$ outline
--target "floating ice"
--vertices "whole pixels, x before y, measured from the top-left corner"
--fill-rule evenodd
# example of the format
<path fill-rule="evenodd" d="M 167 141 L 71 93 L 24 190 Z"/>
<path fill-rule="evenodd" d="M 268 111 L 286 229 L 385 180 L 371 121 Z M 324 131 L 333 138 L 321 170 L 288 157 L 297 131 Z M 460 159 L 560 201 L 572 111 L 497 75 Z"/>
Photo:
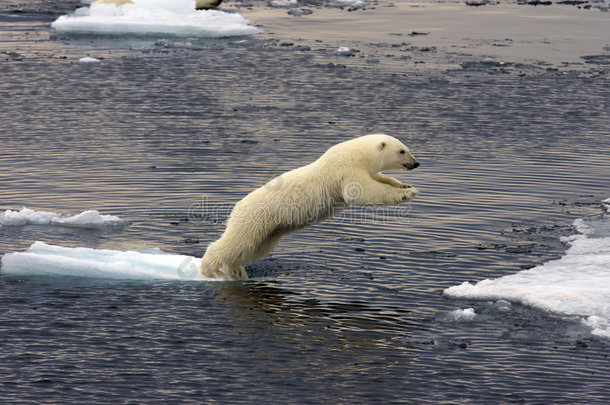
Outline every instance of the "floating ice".
<path fill-rule="evenodd" d="M 476 314 L 474 309 L 472 308 L 468 308 L 464 309 L 460 309 L 452 311 L 450 314 L 455 321 L 460 322 L 469 322 L 473 320 L 475 318 Z"/>
<path fill-rule="evenodd" d="M 272 7 L 283 8 L 290 8 L 297 7 L 298 5 L 298 0 L 274 0 L 270 3 Z"/>
<path fill-rule="evenodd" d="M 0 214 L 0 225 L 9 226 L 20 226 L 29 224 L 40 225 L 54 225 L 70 227 L 75 227 L 97 229 L 109 226 L 120 226 L 126 223 L 118 217 L 110 215 L 103 215 L 95 210 L 89 210 L 73 216 L 69 216 L 47 211 L 35 211 L 24 207 L 19 211 L 8 210 Z"/>
<path fill-rule="evenodd" d="M 36 211 L 23 207 L 20 211 L 6 210 L 4 213 L 0 214 L 0 225 L 9 226 L 19 226 L 29 224 L 43 225 L 48 224 L 54 219 L 59 217 L 60 215 L 52 212 L 42 211 Z"/>
<path fill-rule="evenodd" d="M 555 313 L 581 317 L 583 324 L 590 327 L 593 335 L 610 338 L 610 218 L 605 216 L 594 221 L 576 220 L 575 225 L 581 233 L 568 238 L 567 242 L 571 245 L 562 258 L 550 261 L 531 269 L 496 279 L 489 279 L 473 284 L 467 282 L 444 290 L 445 295 L 453 298 L 491 300 L 506 300 L 520 303 Z"/>
<path fill-rule="evenodd" d="M 126 251 L 104 250 L 85 248 L 69 248 L 51 245 L 40 242 L 35 242 L 24 252 L 8 253 L 4 255 L 1 261 L 1 272 L 8 275 L 31 276 L 53 276 L 95 278 L 126 280 L 212 280 L 203 278 L 199 270 L 201 260 L 190 256 L 169 254 L 157 249 L 153 252 L 149 249 L 145 251 Z"/>
<path fill-rule="evenodd" d="M 237 13 L 227 12 L 216 10 L 195 10 L 195 0 L 133 0 L 133 3 L 117 6 L 113 4 L 93 4 L 89 7 L 81 7 L 70 14 L 61 16 L 52 23 L 51 27 L 57 31 L 71 33 L 118 34 L 136 34 L 141 35 L 148 34 L 203 37 L 214 38 L 255 34 L 262 31 L 251 25 L 250 21 Z"/>
<path fill-rule="evenodd" d="M 309 15 L 313 13 L 313 11 L 308 9 L 296 8 L 291 8 L 287 13 L 287 14 L 298 17 L 306 15 Z"/>
<path fill-rule="evenodd" d="M 51 225 L 57 225 L 69 227 L 96 228 L 101 228 L 107 226 L 125 225 L 123 220 L 115 216 L 109 215 L 103 215 L 95 210 L 89 210 L 73 216 L 61 217 L 55 219 L 51 221 Z"/>
<path fill-rule="evenodd" d="M 346 9 L 349 11 L 357 10 L 358 9 L 364 8 L 369 4 L 361 0 L 335 0 L 327 4 L 331 7 Z"/>
<path fill-rule="evenodd" d="M 608 319 L 593 315 L 585 319 L 582 319 L 582 323 L 592 329 L 592 334 L 598 336 L 603 337 L 610 338 L 610 323 Z"/>
<path fill-rule="evenodd" d="M 337 54 L 343 56 L 353 56 L 360 51 L 349 48 L 349 47 L 342 46 L 338 48 L 337 48 L 335 52 Z"/>
<path fill-rule="evenodd" d="M 79 63 L 87 64 L 94 63 L 98 63 L 102 62 L 98 59 L 91 57 L 84 57 L 79 59 Z"/>
<path fill-rule="evenodd" d="M 492 304 L 494 308 L 495 309 L 500 312 L 510 312 L 512 307 L 511 303 L 505 300 L 498 300 Z"/>

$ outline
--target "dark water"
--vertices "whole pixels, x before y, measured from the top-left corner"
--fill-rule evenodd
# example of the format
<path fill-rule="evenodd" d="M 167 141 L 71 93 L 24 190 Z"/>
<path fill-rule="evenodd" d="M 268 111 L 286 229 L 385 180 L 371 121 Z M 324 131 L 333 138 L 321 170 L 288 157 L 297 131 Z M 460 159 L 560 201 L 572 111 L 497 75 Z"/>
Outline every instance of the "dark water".
<path fill-rule="evenodd" d="M 561 74 L 547 69 L 502 73 L 476 64 L 429 75 L 369 66 L 343 66 L 323 51 L 297 49 L 254 39 L 201 41 L 197 49 L 168 47 L 143 38 L 115 42 L 104 39 L 49 38 L 48 25 L 55 15 L 75 8 L 73 3 L 30 6 L 15 2 L 1 8 L 0 99 L 0 209 L 34 208 L 74 214 L 90 208 L 119 216 L 131 224 L 122 230 L 89 231 L 46 226 L 0 227 L 0 253 L 21 251 L 37 240 L 59 245 L 119 249 L 161 248 L 170 252 L 199 256 L 223 229 L 222 218 L 243 195 L 281 172 L 312 161 L 334 143 L 371 132 L 385 132 L 403 139 L 423 165 L 414 172 L 393 174 L 420 189 L 420 196 L 405 208 L 351 211 L 285 239 L 271 257 L 248 266 L 249 282 L 196 283 L 0 277 L 0 398 L 7 403 L 119 402 L 124 403 L 188 402 L 253 403 L 268 400 L 279 403 L 499 403 L 604 403 L 610 398 L 607 341 L 591 337 L 576 321 L 514 305 L 507 313 L 490 303 L 450 301 L 440 295 L 444 287 L 510 274 L 560 256 L 565 248 L 557 238 L 573 233 L 572 220 L 600 212 L 599 201 L 610 194 L 608 129 L 609 85 L 607 65 L 595 65 L 596 73 L 577 71 Z M 480 316 L 473 322 L 455 322 L 448 312 L 472 306 Z M 81 65 L 76 61 L 87 54 L 104 57 L 99 65 Z"/>

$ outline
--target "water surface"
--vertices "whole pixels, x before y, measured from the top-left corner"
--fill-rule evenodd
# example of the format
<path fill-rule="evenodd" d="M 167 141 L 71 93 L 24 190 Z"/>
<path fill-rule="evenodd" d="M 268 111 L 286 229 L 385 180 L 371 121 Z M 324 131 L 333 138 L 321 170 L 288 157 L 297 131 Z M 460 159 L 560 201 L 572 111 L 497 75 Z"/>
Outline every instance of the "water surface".
<path fill-rule="evenodd" d="M 58 245 L 126 250 L 156 247 L 172 253 L 201 256 L 207 244 L 218 237 L 229 208 L 249 191 L 286 170 L 311 162 L 335 143 L 370 132 L 386 132 L 403 140 L 423 165 L 415 171 L 390 173 L 420 189 L 420 195 L 406 207 L 370 211 L 354 210 L 286 238 L 271 256 L 248 266 L 249 282 L 209 283 L 0 276 L 0 394 L 7 402 L 215 402 L 250 403 L 268 399 L 283 403 L 499 402 L 558 403 L 606 402 L 608 396 L 608 341 L 593 337 L 579 322 L 514 304 L 508 313 L 493 302 L 448 300 L 441 291 L 459 283 L 503 276 L 560 257 L 566 249 L 558 237 L 573 234 L 573 219 L 601 213 L 600 201 L 610 195 L 608 132 L 608 69 L 603 63 L 578 66 L 497 65 L 477 57 L 438 55 L 450 67 L 425 69 L 399 57 L 399 51 L 417 60 L 431 52 L 386 43 L 373 46 L 380 54 L 398 52 L 378 63 L 360 57 L 340 57 L 324 44 L 282 45 L 282 37 L 184 41 L 176 38 L 54 38 L 47 25 L 76 6 L 72 3 L 34 3 L 17 13 L 9 5 L 1 8 L 0 59 L 1 210 L 28 208 L 73 214 L 90 209 L 118 216 L 130 224 L 122 229 L 88 230 L 34 225 L 0 228 L 0 254 L 24 250 L 37 240 Z M 471 322 L 457 322 L 450 313 L 469 306 L 481 315 Z M 102 62 L 85 66 L 77 61 L 88 54 Z"/>

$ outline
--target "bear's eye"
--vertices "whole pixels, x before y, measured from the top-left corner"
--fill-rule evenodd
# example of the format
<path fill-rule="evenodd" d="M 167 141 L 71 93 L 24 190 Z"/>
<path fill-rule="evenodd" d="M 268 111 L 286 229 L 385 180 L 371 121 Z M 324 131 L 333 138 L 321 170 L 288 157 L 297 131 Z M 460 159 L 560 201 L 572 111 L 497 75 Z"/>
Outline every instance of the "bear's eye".
<path fill-rule="evenodd" d="M 400 154 L 405 154 L 405 150 L 400 150 Z"/>

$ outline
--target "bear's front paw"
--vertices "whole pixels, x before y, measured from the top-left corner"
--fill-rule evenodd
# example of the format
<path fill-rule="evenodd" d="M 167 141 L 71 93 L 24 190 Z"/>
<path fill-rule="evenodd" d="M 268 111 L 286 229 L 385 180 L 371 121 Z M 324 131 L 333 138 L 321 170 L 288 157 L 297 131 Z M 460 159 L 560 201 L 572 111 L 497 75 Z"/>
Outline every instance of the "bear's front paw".
<path fill-rule="evenodd" d="M 411 200 L 415 198 L 418 193 L 418 190 L 411 186 L 408 190 L 402 193 L 401 194 L 401 202 L 406 202 Z"/>
<path fill-rule="evenodd" d="M 410 184 L 403 184 L 405 183 L 401 184 L 400 188 L 411 188 L 414 187 Z"/>

